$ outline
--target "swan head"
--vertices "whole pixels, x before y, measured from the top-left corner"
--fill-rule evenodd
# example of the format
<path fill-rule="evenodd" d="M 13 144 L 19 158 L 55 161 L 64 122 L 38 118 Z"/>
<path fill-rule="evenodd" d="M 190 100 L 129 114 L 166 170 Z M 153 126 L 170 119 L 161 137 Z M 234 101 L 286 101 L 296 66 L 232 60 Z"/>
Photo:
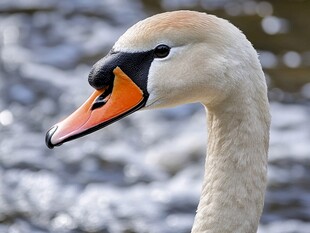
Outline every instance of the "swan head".
<path fill-rule="evenodd" d="M 63 121 L 52 127 L 48 132 L 46 138 L 47 145 L 51 148 L 64 142 L 83 136 L 107 125 L 139 109 L 144 109 L 168 107 L 186 103 L 201 102 L 208 107 L 218 106 L 233 95 L 237 95 L 242 87 L 251 86 L 252 81 L 242 75 L 243 68 L 250 68 L 262 72 L 260 67 L 255 50 L 242 33 L 234 26 L 227 21 L 212 15 L 190 11 L 176 11 L 156 15 L 139 22 L 127 30 L 114 45 L 109 54 L 96 63 L 91 70 L 89 77 L 89 84 L 96 89 L 89 99 L 75 112 Z M 256 82 L 264 83 L 263 79 Z"/>

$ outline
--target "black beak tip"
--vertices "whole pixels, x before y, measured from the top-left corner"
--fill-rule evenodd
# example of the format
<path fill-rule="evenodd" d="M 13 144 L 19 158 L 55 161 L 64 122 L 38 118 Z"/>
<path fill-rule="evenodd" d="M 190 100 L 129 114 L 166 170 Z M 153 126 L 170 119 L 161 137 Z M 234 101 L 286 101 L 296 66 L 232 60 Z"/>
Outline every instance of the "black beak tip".
<path fill-rule="evenodd" d="M 46 144 L 49 149 L 53 149 L 55 145 L 53 143 L 52 145 L 51 139 L 53 135 L 56 131 L 58 127 L 57 126 L 53 126 L 46 134 L 45 141 Z"/>

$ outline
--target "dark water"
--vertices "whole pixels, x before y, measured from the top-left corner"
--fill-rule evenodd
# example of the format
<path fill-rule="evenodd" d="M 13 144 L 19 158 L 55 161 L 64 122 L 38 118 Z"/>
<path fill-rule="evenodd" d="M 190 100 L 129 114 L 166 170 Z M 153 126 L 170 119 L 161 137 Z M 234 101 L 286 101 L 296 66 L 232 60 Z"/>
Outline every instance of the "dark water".
<path fill-rule="evenodd" d="M 45 132 L 51 126 L 79 106 L 92 91 L 87 82 L 88 73 L 92 64 L 105 55 L 119 36 L 133 23 L 152 14 L 166 10 L 191 9 L 209 12 L 228 19 L 242 29 L 258 50 L 270 87 L 271 110 L 273 118 L 270 149 L 269 184 L 259 232 L 268 233 L 297 233 L 310 232 L 310 112 L 309 104 L 310 94 L 310 32 L 309 23 L 310 1 L 189 1 L 184 0 L 140 1 L 111 0 L 102 1 L 25 0 L 21 1 L 1 0 L 0 5 L 0 227 L 0 233 L 87 232 L 109 232 L 113 233 L 132 232 L 169 233 L 190 231 L 198 201 L 203 171 L 206 138 L 204 110 L 198 104 L 167 110 L 139 112 L 98 132 L 53 150 L 47 149 L 44 143 Z"/>

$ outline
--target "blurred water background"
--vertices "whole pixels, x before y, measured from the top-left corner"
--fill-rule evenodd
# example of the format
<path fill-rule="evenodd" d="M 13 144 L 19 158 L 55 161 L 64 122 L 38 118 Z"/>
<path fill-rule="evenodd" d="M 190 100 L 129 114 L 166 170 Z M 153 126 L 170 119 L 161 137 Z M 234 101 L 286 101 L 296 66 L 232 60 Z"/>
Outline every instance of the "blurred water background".
<path fill-rule="evenodd" d="M 119 36 L 133 23 L 155 13 L 179 9 L 191 9 L 208 12 L 228 19 L 245 32 L 259 52 L 269 86 L 272 118 L 268 190 L 266 195 L 265 206 L 259 229 L 259 233 L 310 233 L 310 227 L 310 18 L 310 1 L 294 0 L 255 1 L 251 0 L 163 0 L 159 1 L 145 0 L 107 0 L 103 1 L 89 0 L 0 0 L 0 233 L 43 233 L 47 232 L 64 233 L 186 233 L 190 231 L 198 201 L 203 173 L 207 135 L 204 109 L 198 104 L 190 105 L 167 110 L 145 111 L 136 113 L 100 131 L 52 150 L 47 149 L 44 143 L 45 133 L 49 127 L 70 113 L 84 101 L 92 91 L 86 79 L 92 64 L 105 55 Z"/>

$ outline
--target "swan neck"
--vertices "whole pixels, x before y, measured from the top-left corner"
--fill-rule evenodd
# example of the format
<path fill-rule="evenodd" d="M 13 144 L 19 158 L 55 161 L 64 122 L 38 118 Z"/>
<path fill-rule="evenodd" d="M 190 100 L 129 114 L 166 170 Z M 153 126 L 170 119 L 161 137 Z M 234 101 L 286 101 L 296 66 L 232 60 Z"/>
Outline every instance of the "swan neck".
<path fill-rule="evenodd" d="M 246 103 L 240 100 L 228 102 L 219 109 L 209 109 L 208 114 L 208 142 L 207 155 L 205 167 L 205 173 L 201 196 L 193 228 L 192 233 L 205 232 L 213 232 L 230 233 L 234 232 L 243 233 L 256 233 L 263 207 L 267 176 L 267 158 L 269 139 L 269 110 L 267 97 L 257 99 L 251 99 Z"/>

